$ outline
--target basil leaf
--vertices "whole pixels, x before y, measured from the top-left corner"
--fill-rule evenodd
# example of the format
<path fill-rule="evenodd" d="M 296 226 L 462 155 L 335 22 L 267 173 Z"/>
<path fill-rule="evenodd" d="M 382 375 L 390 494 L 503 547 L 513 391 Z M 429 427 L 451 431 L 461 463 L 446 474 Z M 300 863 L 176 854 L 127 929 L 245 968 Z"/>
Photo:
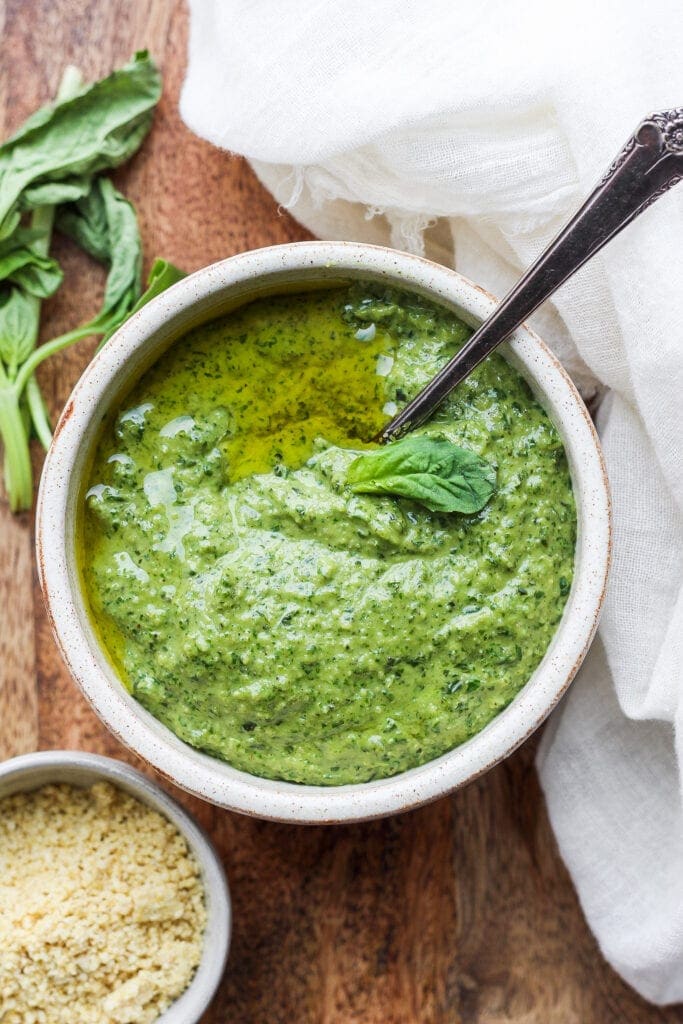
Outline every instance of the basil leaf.
<path fill-rule="evenodd" d="M 63 279 L 63 274 L 57 262 L 49 257 L 41 257 L 34 253 L 27 251 L 22 265 L 6 276 L 8 279 L 28 293 L 40 299 L 48 298 L 58 289 Z M 0 274 L 3 266 L 0 263 Z"/>
<path fill-rule="evenodd" d="M 91 255 L 109 267 L 102 309 L 92 322 L 93 332 L 113 330 L 129 313 L 139 298 L 141 290 L 141 273 L 142 253 L 140 235 L 134 208 L 115 188 L 108 178 L 95 178 L 86 196 L 58 211 L 56 222 L 57 228 L 70 236 Z"/>
<path fill-rule="evenodd" d="M 113 334 L 123 322 L 128 319 L 141 308 L 158 295 L 185 277 L 186 273 L 171 263 L 160 258 L 155 258 L 147 280 L 147 287 L 128 314 L 118 323 L 111 327 L 101 340 L 98 346 L 98 350 Z"/>
<path fill-rule="evenodd" d="M 0 357 L 9 368 L 14 369 L 27 358 L 35 344 L 36 323 L 35 318 L 35 304 L 25 291 L 15 286 L 0 293 Z"/>
<path fill-rule="evenodd" d="M 154 298 L 188 275 L 173 264 L 161 258 L 155 258 L 148 276 L 146 289 L 135 304 L 129 315 L 132 315 Z"/>
<path fill-rule="evenodd" d="M 24 290 L 39 298 L 47 298 L 55 292 L 61 283 L 63 276 L 61 269 L 55 260 L 49 257 L 43 257 L 29 249 L 20 248 L 5 257 L 0 257 L 0 280 L 7 280 L 19 286 Z"/>
<path fill-rule="evenodd" d="M 31 247 L 36 242 L 44 242 L 46 235 L 45 229 L 36 229 L 32 227 L 18 227 L 10 237 L 6 237 L 0 240 L 0 258 L 6 256 L 17 248 L 26 247 Z"/>
<path fill-rule="evenodd" d="M 61 202 L 83 194 L 86 180 L 99 171 L 119 166 L 137 150 L 150 128 L 154 109 L 160 95 L 161 82 L 158 70 L 146 51 L 140 51 L 130 63 L 98 82 L 82 87 L 71 97 L 49 105 L 36 112 L 0 149 L 0 237 L 4 237 L 17 226 L 17 210 L 31 209 L 38 205 Z"/>
<path fill-rule="evenodd" d="M 61 283 L 63 275 L 58 263 L 53 259 L 41 253 L 32 245 L 43 238 L 43 232 L 27 228 L 19 228 L 10 237 L 0 241 L 0 281 L 8 281 L 39 298 L 45 298 L 53 294 Z"/>
<path fill-rule="evenodd" d="M 97 320 L 100 324 L 118 322 L 130 312 L 141 292 L 142 250 L 140 234 L 135 209 L 114 187 L 109 179 L 101 178 L 97 180 L 108 226 L 109 266 L 103 306 Z"/>
<path fill-rule="evenodd" d="M 8 238 L 0 240 L 0 356 L 12 376 L 35 345 L 38 329 L 38 300 L 52 295 L 61 283 L 63 275 L 57 262 L 39 250 L 46 247 L 46 228 L 19 228 Z M 39 224 L 42 218 L 34 216 Z"/>
<path fill-rule="evenodd" d="M 64 203 L 75 201 L 88 193 L 92 180 L 91 176 L 82 175 L 57 182 L 47 182 L 30 186 L 23 191 L 19 201 L 20 209 L 32 209 L 42 206 L 54 206 Z"/>
<path fill-rule="evenodd" d="M 471 514 L 481 510 L 496 490 L 496 470 L 476 453 L 458 446 L 444 438 L 411 435 L 377 450 L 365 452 L 352 462 L 347 471 L 347 481 L 354 493 L 392 494 L 415 500 L 434 512 L 456 512 Z"/>
<path fill-rule="evenodd" d="M 58 209 L 55 224 L 57 229 L 71 238 L 82 248 L 100 262 L 109 264 L 110 254 L 110 241 L 107 211 L 102 193 L 97 180 L 90 184 L 85 196 L 77 197 L 76 202 L 64 205 Z"/>

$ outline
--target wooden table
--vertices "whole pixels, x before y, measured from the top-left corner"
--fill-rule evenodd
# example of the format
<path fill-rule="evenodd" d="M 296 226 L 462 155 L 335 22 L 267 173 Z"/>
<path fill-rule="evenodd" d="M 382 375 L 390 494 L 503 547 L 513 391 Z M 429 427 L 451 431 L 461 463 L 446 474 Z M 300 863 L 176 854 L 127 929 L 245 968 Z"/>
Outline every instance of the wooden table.
<path fill-rule="evenodd" d="M 635 996 L 605 964 L 586 926 L 550 830 L 533 768 L 533 740 L 505 763 L 451 798 L 405 815 L 351 827 L 311 828 L 270 824 L 231 814 L 177 793 L 211 833 L 222 854 L 233 891 L 235 928 L 228 970 L 221 991 L 204 1021 L 238 1024 L 474 1024 L 646 1024 L 683 1022 L 683 1009 L 654 1010 Z M 0 123 L 3 138 L 55 93 L 64 63 L 76 63 L 87 77 L 100 77 L 141 47 L 148 47 L 163 67 L 165 88 L 151 136 L 131 165 L 117 174 L 118 184 L 138 207 L 147 259 L 161 254 L 189 271 L 248 248 L 305 238 L 307 232 L 279 210 L 246 165 L 194 137 L 179 120 L 177 105 L 185 64 L 187 15 L 183 4 L 165 0 L 8 0 L 1 56 Z M 0 502 L 0 758 L 44 748 L 83 748 L 139 763 L 109 735 L 81 697 L 63 665 L 50 635 L 34 570 L 32 516 L 11 517 L 4 499 Z M 67 243 L 58 240 L 56 250 L 66 269 L 66 284 L 45 309 L 43 328 L 50 337 L 85 320 L 98 308 L 104 274 Z M 86 343 L 44 364 L 40 376 L 56 415 L 94 348 Z"/>

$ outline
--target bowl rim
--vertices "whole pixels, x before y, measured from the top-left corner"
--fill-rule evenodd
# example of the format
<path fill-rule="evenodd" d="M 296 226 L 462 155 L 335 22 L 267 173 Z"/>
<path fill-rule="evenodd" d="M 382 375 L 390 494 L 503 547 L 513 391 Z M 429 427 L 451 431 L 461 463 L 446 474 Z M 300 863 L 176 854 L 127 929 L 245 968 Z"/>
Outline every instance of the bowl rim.
<path fill-rule="evenodd" d="M 70 671 L 96 712 L 115 736 L 178 786 L 220 807 L 271 820 L 319 824 L 365 820 L 414 808 L 460 788 L 508 756 L 540 725 L 568 688 L 594 636 L 603 602 L 611 555 L 611 503 L 607 476 L 598 435 L 579 393 L 554 354 L 532 330 L 523 324 L 503 347 L 507 358 L 523 373 L 559 428 L 570 462 L 579 530 L 573 583 L 561 621 L 542 662 L 508 707 L 471 739 L 434 760 L 386 779 L 335 787 L 312 786 L 266 779 L 238 770 L 185 744 L 139 705 L 118 680 L 86 621 L 85 602 L 75 576 L 68 523 L 79 481 L 73 482 L 81 445 L 103 412 L 101 402 L 138 357 L 171 333 L 178 337 L 196 309 L 203 323 L 218 315 L 232 292 L 244 301 L 297 284 L 305 290 L 306 281 L 358 277 L 382 280 L 428 296 L 473 323 L 483 320 L 497 304 L 492 295 L 455 271 L 417 256 L 380 246 L 348 242 L 296 242 L 241 253 L 191 274 L 141 309 L 102 348 L 80 377 L 62 414 L 43 468 L 38 498 L 36 532 L 38 572 L 53 632 Z"/>
<path fill-rule="evenodd" d="M 192 815 L 156 782 L 125 762 L 105 756 L 76 750 L 50 750 L 18 755 L 0 764 L 0 800 L 15 793 L 33 791 L 49 784 L 67 783 L 79 786 L 101 780 L 108 781 L 166 817 L 184 837 L 198 865 L 205 898 L 207 916 L 200 962 L 187 988 L 157 1019 L 158 1024 L 192 1024 L 198 1022 L 214 996 L 223 977 L 230 947 L 232 916 L 230 892 L 222 862 L 210 838 Z"/>

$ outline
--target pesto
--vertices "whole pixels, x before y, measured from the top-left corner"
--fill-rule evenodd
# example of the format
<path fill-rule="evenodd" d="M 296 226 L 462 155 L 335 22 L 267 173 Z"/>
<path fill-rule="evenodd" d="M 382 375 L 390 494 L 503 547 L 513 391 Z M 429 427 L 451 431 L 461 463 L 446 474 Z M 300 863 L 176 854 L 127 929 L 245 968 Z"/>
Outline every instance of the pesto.
<path fill-rule="evenodd" d="M 184 336 L 146 373 L 100 438 L 89 481 L 82 539 L 82 568 L 93 619 L 124 682 L 143 705 L 186 742 L 253 774 L 310 784 L 336 785 L 389 776 L 439 756 L 478 732 L 513 699 L 538 665 L 559 622 L 572 580 L 576 517 L 566 457 L 558 433 L 520 375 L 497 353 L 464 382 L 418 435 L 443 437 L 483 457 L 495 469 L 497 489 L 477 514 L 435 513 L 407 498 L 353 493 L 346 482 L 349 466 L 389 417 L 462 345 L 471 331 L 451 314 L 423 299 L 365 283 L 344 288 L 262 298 Z"/>

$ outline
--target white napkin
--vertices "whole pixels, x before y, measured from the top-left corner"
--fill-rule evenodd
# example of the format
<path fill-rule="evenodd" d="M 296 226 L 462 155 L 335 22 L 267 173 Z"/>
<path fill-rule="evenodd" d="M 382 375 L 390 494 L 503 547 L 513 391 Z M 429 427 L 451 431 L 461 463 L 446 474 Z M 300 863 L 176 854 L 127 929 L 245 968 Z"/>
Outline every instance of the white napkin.
<path fill-rule="evenodd" d="M 224 148 L 246 155 L 274 196 L 319 237 L 379 241 L 437 257 L 500 295 L 547 242 L 594 183 L 639 120 L 650 111 L 683 105 L 683 18 L 678 0 L 599 0 L 456 3 L 452 0 L 306 0 L 294 5 L 265 0 L 191 0 L 189 66 L 180 113 L 194 131 Z M 614 494 L 615 560 L 600 633 L 579 677 L 546 732 L 537 763 L 554 828 L 588 920 L 608 961 L 646 998 L 660 1003 L 683 1000 L 683 830 L 681 760 L 683 737 L 683 439 L 683 184 L 669 193 L 569 283 L 533 321 L 589 396 L 609 387 L 598 417 Z"/>

